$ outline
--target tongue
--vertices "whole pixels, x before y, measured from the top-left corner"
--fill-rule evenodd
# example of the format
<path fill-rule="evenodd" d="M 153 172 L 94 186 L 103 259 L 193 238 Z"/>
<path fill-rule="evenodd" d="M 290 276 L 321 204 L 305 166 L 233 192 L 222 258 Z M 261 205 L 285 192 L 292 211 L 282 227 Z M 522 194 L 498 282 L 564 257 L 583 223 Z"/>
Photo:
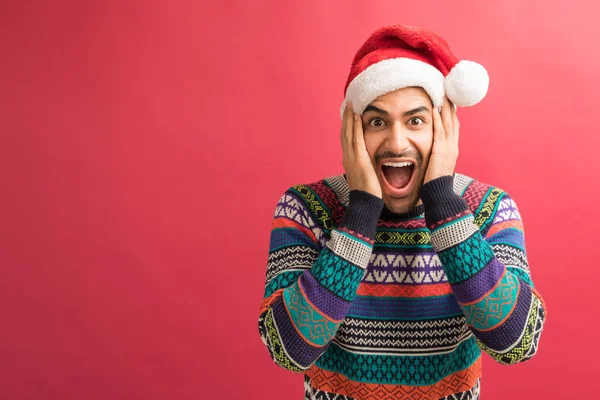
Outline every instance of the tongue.
<path fill-rule="evenodd" d="M 402 188 L 406 186 L 410 180 L 412 173 L 413 167 L 399 167 L 383 166 L 382 170 L 385 175 L 388 182 L 395 188 Z"/>

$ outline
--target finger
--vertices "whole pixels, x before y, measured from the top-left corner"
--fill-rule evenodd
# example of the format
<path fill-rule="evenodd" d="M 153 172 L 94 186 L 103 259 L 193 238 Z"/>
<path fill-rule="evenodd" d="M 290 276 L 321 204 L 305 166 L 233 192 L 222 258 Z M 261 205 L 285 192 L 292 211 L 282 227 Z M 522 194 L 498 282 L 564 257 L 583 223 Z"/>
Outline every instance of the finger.
<path fill-rule="evenodd" d="M 352 132 L 353 128 L 353 116 L 352 103 L 348 102 L 344 111 L 344 116 L 341 133 L 342 137 L 343 148 L 347 154 L 352 154 L 354 146 L 352 142 L 353 138 Z"/>
<path fill-rule="evenodd" d="M 452 103 L 452 117 L 453 123 L 454 141 L 457 145 L 458 143 L 459 136 L 460 130 L 460 123 L 457 116 L 457 110 L 456 106 Z"/>
<path fill-rule="evenodd" d="M 439 107 L 434 107 L 433 112 L 433 118 L 434 138 L 434 142 L 439 141 L 437 142 L 445 140 L 445 135 L 443 126 L 440 112 L 438 108 Z"/>
<path fill-rule="evenodd" d="M 361 151 L 362 149 L 366 150 L 366 146 L 364 140 L 364 134 L 362 126 L 362 120 L 360 114 L 355 114 L 354 119 L 353 134 L 354 132 L 354 148 L 355 152 Z"/>
<path fill-rule="evenodd" d="M 451 109 L 453 108 L 448 98 L 444 97 L 442 112 L 442 120 L 446 138 L 449 139 L 453 137 L 452 111 Z"/>

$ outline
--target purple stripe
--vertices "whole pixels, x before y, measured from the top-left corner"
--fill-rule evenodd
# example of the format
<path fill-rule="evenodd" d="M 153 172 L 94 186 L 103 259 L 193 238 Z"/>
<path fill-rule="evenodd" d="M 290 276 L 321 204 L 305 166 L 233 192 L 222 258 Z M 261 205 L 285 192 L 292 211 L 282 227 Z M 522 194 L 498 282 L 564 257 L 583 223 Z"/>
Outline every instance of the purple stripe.
<path fill-rule="evenodd" d="M 416 298 L 356 296 L 352 302 L 348 315 L 353 317 L 378 318 L 405 320 L 440 318 L 449 316 L 462 315 L 462 311 L 456 299 L 452 294 L 443 296 Z"/>
<path fill-rule="evenodd" d="M 457 300 L 461 303 L 469 303 L 480 299 L 497 284 L 506 268 L 495 256 L 483 269 L 473 276 L 462 282 L 452 285 L 452 289 Z"/>
<path fill-rule="evenodd" d="M 307 367 L 319 357 L 328 347 L 330 343 L 321 348 L 316 348 L 308 344 L 298 333 L 293 325 L 283 303 L 282 298 L 279 298 L 272 306 L 274 319 L 279 332 L 279 336 L 289 356 L 297 363 L 303 367 Z"/>
<path fill-rule="evenodd" d="M 486 345 L 495 350 L 501 351 L 509 347 L 517 341 L 525 327 L 529 313 L 532 297 L 532 292 L 530 287 L 519 278 L 520 290 L 516 305 L 512 313 L 509 317 L 503 324 L 492 330 L 483 332 L 473 329 L 475 336 L 481 340 Z M 537 312 L 535 309 L 533 312 Z"/>
<path fill-rule="evenodd" d="M 306 295 L 307 300 L 311 302 L 315 306 L 318 311 L 335 320 L 342 320 L 346 315 L 351 303 L 344 300 L 335 295 L 325 288 L 314 276 L 311 271 L 307 271 L 300 276 L 299 283 L 301 288 Z"/>

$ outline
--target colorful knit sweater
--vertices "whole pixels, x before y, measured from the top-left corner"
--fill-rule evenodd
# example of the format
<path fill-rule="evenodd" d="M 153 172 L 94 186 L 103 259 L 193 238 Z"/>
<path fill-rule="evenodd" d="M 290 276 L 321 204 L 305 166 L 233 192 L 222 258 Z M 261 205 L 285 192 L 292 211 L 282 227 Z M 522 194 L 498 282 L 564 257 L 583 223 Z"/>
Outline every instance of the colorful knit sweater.
<path fill-rule="evenodd" d="M 277 205 L 272 223 L 264 299 L 260 308 L 259 331 L 272 359 L 281 367 L 304 374 L 305 399 L 479 399 L 482 349 L 501 364 L 512 364 L 528 360 L 536 353 L 546 314 L 544 302 L 534 288 L 526 255 L 522 221 L 515 201 L 502 190 L 457 173 L 430 181 L 422 187 L 420 194 L 423 204 L 404 214 L 394 214 L 385 207 L 382 199 L 363 191 L 349 189 L 345 175 L 338 175 L 310 184 L 293 186 L 284 193 Z"/>

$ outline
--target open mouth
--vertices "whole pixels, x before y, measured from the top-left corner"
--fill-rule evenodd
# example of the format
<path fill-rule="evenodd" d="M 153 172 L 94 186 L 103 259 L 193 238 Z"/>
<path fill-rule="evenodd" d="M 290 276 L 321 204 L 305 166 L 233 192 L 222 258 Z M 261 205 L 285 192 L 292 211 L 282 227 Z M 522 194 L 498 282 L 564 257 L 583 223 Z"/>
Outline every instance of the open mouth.
<path fill-rule="evenodd" d="M 415 170 L 415 163 L 410 161 L 404 161 L 400 162 L 384 162 L 381 167 L 384 179 L 390 191 L 393 194 L 397 196 L 402 196 L 407 194 L 410 190 L 412 183 Z"/>

